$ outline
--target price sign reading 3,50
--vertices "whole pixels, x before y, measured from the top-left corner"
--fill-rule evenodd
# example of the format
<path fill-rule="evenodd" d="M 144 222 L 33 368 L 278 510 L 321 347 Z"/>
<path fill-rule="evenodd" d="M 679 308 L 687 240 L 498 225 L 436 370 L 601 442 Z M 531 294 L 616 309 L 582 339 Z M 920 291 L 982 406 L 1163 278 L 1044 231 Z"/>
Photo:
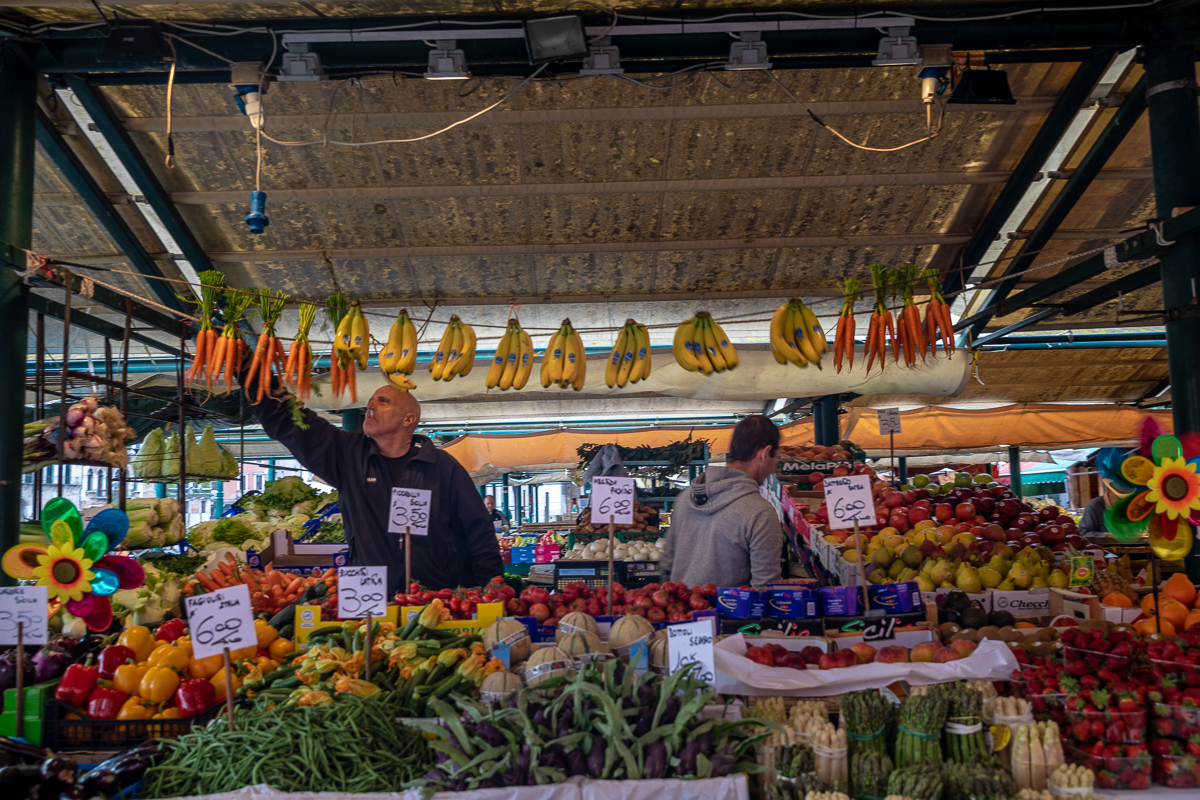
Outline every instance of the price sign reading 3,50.
<path fill-rule="evenodd" d="M 0 587 L 0 645 L 16 645 L 18 641 L 18 626 L 23 623 L 22 636 L 24 645 L 44 645 L 48 642 L 47 619 L 48 589 L 44 586 L 23 586 L 19 587 Z"/>
<path fill-rule="evenodd" d="M 829 527 L 839 529 L 851 528 L 855 522 L 873 523 L 876 517 L 869 476 L 861 476 L 827 477 L 823 482 L 826 505 L 829 512 Z"/>
<path fill-rule="evenodd" d="M 636 497 L 636 488 L 633 478 L 598 476 L 592 479 L 592 524 L 607 524 L 610 520 L 614 524 L 632 525 L 634 508 Z"/>
<path fill-rule="evenodd" d="M 692 676 L 711 683 L 715 680 L 715 661 L 713 647 L 713 626 L 711 620 L 705 619 L 691 623 L 670 625 L 666 629 L 668 636 L 668 654 L 670 671 L 673 673 L 693 663 L 697 665 Z"/>
<path fill-rule="evenodd" d="M 338 617 L 342 619 L 358 619 L 366 616 L 381 617 L 387 614 L 387 567 L 348 567 L 338 568 Z"/>
<path fill-rule="evenodd" d="M 431 508 L 431 491 L 397 487 L 392 489 L 388 528 L 388 532 L 398 534 L 427 535 Z"/>
<path fill-rule="evenodd" d="M 901 434 L 901 429 L 900 412 L 898 408 L 883 408 L 877 410 L 877 417 L 879 429 L 881 435 L 894 434 Z"/>
<path fill-rule="evenodd" d="M 222 654 L 225 647 L 234 650 L 258 646 L 249 591 L 245 583 L 239 585 L 192 597 L 186 598 L 189 627 L 192 632 L 193 655 L 196 660 Z"/>

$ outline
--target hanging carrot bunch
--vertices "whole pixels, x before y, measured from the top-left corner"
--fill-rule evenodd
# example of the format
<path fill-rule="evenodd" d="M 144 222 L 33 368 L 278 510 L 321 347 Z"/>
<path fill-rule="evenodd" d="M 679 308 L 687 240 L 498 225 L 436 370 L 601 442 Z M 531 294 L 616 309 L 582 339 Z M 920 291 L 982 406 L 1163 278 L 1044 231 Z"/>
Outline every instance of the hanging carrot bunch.
<path fill-rule="evenodd" d="M 186 376 L 188 383 L 201 378 L 205 379 L 211 392 L 213 375 L 210 371 L 210 362 L 215 354 L 219 335 L 213 324 L 213 317 L 217 302 L 225 283 L 225 274 L 216 270 L 207 270 L 200 273 L 201 293 L 199 308 L 200 323 L 192 365 Z"/>
<path fill-rule="evenodd" d="M 845 300 L 837 322 L 837 330 L 835 336 L 834 352 L 835 368 L 839 374 L 842 370 L 843 357 L 848 359 L 848 369 L 852 370 L 853 366 L 855 341 L 855 328 L 854 307 L 860 288 L 860 281 L 855 278 L 845 278 L 844 285 Z"/>
<path fill-rule="evenodd" d="M 897 279 L 897 285 L 901 292 L 905 304 L 897 319 L 898 334 L 897 338 L 902 347 L 907 367 L 915 366 L 917 355 L 926 360 L 927 347 L 921 323 L 920 312 L 914 301 L 914 285 L 921 277 L 922 271 L 920 267 L 910 264 L 898 268 L 895 272 Z"/>
<path fill-rule="evenodd" d="M 948 355 L 953 353 L 955 348 L 953 324 L 950 317 L 950 307 L 946 302 L 941 292 L 941 281 L 939 273 L 935 270 L 930 269 L 925 272 L 924 276 L 927 282 L 930 294 L 929 306 L 926 313 L 925 324 L 926 338 L 931 351 L 936 352 L 937 342 L 940 337 L 944 352 Z"/>
<path fill-rule="evenodd" d="M 258 299 L 251 293 L 226 291 L 224 311 L 225 323 L 222 334 L 218 341 L 211 367 L 214 377 L 219 384 L 223 370 L 227 393 L 232 391 L 235 373 L 240 369 L 245 347 L 238 325 L 244 316 L 248 316 L 252 305 Z"/>
<path fill-rule="evenodd" d="M 250 366 L 248 383 L 252 386 L 256 386 L 256 396 L 255 403 L 261 402 L 269 389 L 273 375 L 279 374 L 282 380 L 285 359 L 282 347 L 275 333 L 276 324 L 286 305 L 288 297 L 284 292 L 267 289 L 259 289 L 259 307 L 264 329 L 258 339 Z"/>
<path fill-rule="evenodd" d="M 306 400 L 309 394 L 313 356 L 308 336 L 316 314 L 317 306 L 308 302 L 300 305 L 298 331 L 285 362 L 282 380 L 301 402 Z"/>
<path fill-rule="evenodd" d="M 330 378 L 333 397 L 338 398 L 349 388 L 352 403 L 357 401 L 354 362 L 345 347 L 340 349 L 336 341 L 331 355 L 331 369 Z M 329 297 L 326 303 L 325 313 L 335 333 L 335 341 L 343 321 L 350 313 L 348 300 L 343 293 L 335 293 Z"/>
<path fill-rule="evenodd" d="M 885 319 L 886 328 L 891 345 L 892 353 L 894 362 L 899 364 L 902 353 L 902 343 L 893 326 L 893 316 L 890 309 L 894 305 L 894 301 L 901 295 L 900 291 L 903 281 L 900 269 L 888 269 L 887 315 Z"/>
<path fill-rule="evenodd" d="M 887 353 L 887 347 L 885 337 L 893 329 L 891 313 L 887 306 L 887 296 L 891 278 L 891 269 L 885 265 L 877 263 L 870 265 L 872 280 L 872 286 L 875 292 L 875 304 L 869 326 L 865 349 L 867 357 L 867 372 L 869 373 L 877 357 L 882 371 L 885 367 L 885 360 Z"/>

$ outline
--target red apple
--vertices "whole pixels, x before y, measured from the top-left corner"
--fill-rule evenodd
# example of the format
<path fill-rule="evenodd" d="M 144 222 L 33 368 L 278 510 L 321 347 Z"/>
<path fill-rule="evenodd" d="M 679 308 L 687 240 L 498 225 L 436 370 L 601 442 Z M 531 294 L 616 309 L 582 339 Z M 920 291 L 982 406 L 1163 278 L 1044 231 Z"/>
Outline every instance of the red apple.
<path fill-rule="evenodd" d="M 907 649 L 901 646 L 895 645 L 892 645 L 881 648 L 876 655 L 876 661 L 882 663 L 901 663 L 909 661 L 909 653 Z"/>
<path fill-rule="evenodd" d="M 974 505 L 970 503 L 961 503 L 955 507 L 955 517 L 961 521 L 973 521 L 975 517 L 976 513 Z"/>
<path fill-rule="evenodd" d="M 1018 541 L 1025 532 L 1021 529 L 1016 527 L 1010 527 L 1004 531 L 1007 541 Z"/>
<path fill-rule="evenodd" d="M 770 651 L 764 648 L 755 646 L 751 646 L 747 648 L 746 657 L 755 662 L 767 666 L 775 666 L 775 661 L 774 657 Z"/>
<path fill-rule="evenodd" d="M 918 500 L 915 490 L 906 490 L 901 493 L 905 504 L 910 506 Z"/>
<path fill-rule="evenodd" d="M 945 522 L 954 517 L 954 508 L 948 503 L 939 503 L 934 510 L 934 515 L 939 522 Z"/>
<path fill-rule="evenodd" d="M 983 528 L 982 537 L 987 540 L 993 542 L 1004 542 L 1007 538 L 1004 528 L 997 524 L 989 524 Z"/>
<path fill-rule="evenodd" d="M 944 663 L 959 660 L 963 657 L 958 650 L 952 647 L 940 647 L 934 654 L 932 659 L 934 663 Z"/>
<path fill-rule="evenodd" d="M 907 518 L 909 522 L 914 524 L 931 518 L 931 513 L 928 507 L 914 506 L 908 510 Z"/>
<path fill-rule="evenodd" d="M 797 652 L 789 652 L 776 662 L 776 666 L 800 670 L 807 669 L 807 663 L 803 657 Z"/>
<path fill-rule="evenodd" d="M 904 497 L 900 492 L 893 492 L 883 497 L 883 505 L 889 509 L 894 509 L 898 508 L 904 504 Z"/>
<path fill-rule="evenodd" d="M 865 642 L 862 642 L 854 644 L 851 649 L 855 655 L 860 664 L 867 664 L 871 663 L 876 659 L 877 651 L 875 647 Z"/>
<path fill-rule="evenodd" d="M 912 648 L 909 655 L 909 660 L 913 662 L 933 662 L 935 653 L 940 649 L 940 645 L 934 642 L 922 642 Z"/>
<path fill-rule="evenodd" d="M 790 651 L 781 645 L 776 643 L 768 643 L 761 646 L 770 652 L 778 664 L 781 658 L 787 655 Z"/>
<path fill-rule="evenodd" d="M 1056 519 L 1063 512 L 1056 506 L 1050 505 L 1041 509 L 1038 513 L 1040 520 L 1044 522 L 1049 522 Z"/>

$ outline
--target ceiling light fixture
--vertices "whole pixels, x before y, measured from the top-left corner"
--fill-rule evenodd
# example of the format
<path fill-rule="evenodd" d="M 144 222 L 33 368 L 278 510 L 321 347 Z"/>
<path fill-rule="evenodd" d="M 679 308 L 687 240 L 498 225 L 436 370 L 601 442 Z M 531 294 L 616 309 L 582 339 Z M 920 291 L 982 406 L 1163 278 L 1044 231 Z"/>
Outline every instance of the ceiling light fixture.
<path fill-rule="evenodd" d="M 465 65 L 465 56 L 462 50 L 456 48 L 456 40 L 437 40 L 435 49 L 430 51 L 428 67 L 424 77 L 431 80 L 465 80 L 471 77 Z"/>
<path fill-rule="evenodd" d="M 761 33 L 757 31 L 749 31 L 740 34 L 742 40 L 734 42 L 731 46 L 729 60 L 725 65 L 725 70 L 766 70 L 772 67 L 768 59 L 766 42 L 761 41 Z"/>
<path fill-rule="evenodd" d="M 879 44 L 877 57 L 872 63 L 876 66 L 911 65 L 920 65 L 922 60 L 916 38 L 909 35 L 910 29 L 906 27 L 889 27 L 887 31 L 887 36 L 882 37 Z"/>
<path fill-rule="evenodd" d="M 327 79 L 318 53 L 309 50 L 309 45 L 305 43 L 297 43 L 289 47 L 289 52 L 283 53 L 281 68 L 275 79 L 282 82 L 291 81 L 319 81 Z"/>
<path fill-rule="evenodd" d="M 558 61 L 584 59 L 590 55 L 581 18 L 573 13 L 555 16 L 524 20 L 525 38 L 531 64 L 539 64 Z"/>

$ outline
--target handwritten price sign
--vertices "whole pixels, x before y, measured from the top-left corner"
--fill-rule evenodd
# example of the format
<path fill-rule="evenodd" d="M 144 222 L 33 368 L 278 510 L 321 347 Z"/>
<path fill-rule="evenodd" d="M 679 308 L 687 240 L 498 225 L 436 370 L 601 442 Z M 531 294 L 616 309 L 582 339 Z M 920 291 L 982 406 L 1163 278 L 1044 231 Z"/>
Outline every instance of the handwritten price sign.
<path fill-rule="evenodd" d="M 431 491 L 427 490 L 403 488 L 393 488 L 389 516 L 388 532 L 399 534 L 409 533 L 413 535 L 428 535 L 428 530 L 431 505 Z"/>
<path fill-rule="evenodd" d="M 197 660 L 222 654 L 225 647 L 234 650 L 258 646 L 249 590 L 245 583 L 197 596 L 186 598 L 189 627 L 192 632 L 193 655 Z"/>
<path fill-rule="evenodd" d="M 598 476 L 592 479 L 592 524 L 607 524 L 611 515 L 611 522 L 615 524 L 632 525 L 634 508 L 636 500 L 636 487 L 633 479 L 629 478 Z"/>
<path fill-rule="evenodd" d="M 894 434 L 901 434 L 901 429 L 900 412 L 898 408 L 882 408 L 877 410 L 877 414 L 879 429 L 881 435 Z"/>
<path fill-rule="evenodd" d="M 47 619 L 48 591 L 46 586 L 23 586 L 19 587 L 0 587 L 0 645 L 16 645 L 18 641 L 18 625 L 23 622 L 23 641 L 25 645 L 44 645 L 48 642 Z"/>
<path fill-rule="evenodd" d="M 698 665 L 692 676 L 711 683 L 715 680 L 715 670 L 713 626 L 711 620 L 705 619 L 690 623 L 670 625 L 666 628 L 668 636 L 668 654 L 670 670 L 673 673 L 694 663 Z"/>
<path fill-rule="evenodd" d="M 387 567 L 343 567 L 338 570 L 338 618 L 343 619 L 358 619 L 366 616 L 381 617 L 387 614 Z"/>
<path fill-rule="evenodd" d="M 829 527 L 837 529 L 852 528 L 855 521 L 862 523 L 873 523 L 876 517 L 869 476 L 827 477 L 823 482 L 826 506 L 829 514 Z"/>

